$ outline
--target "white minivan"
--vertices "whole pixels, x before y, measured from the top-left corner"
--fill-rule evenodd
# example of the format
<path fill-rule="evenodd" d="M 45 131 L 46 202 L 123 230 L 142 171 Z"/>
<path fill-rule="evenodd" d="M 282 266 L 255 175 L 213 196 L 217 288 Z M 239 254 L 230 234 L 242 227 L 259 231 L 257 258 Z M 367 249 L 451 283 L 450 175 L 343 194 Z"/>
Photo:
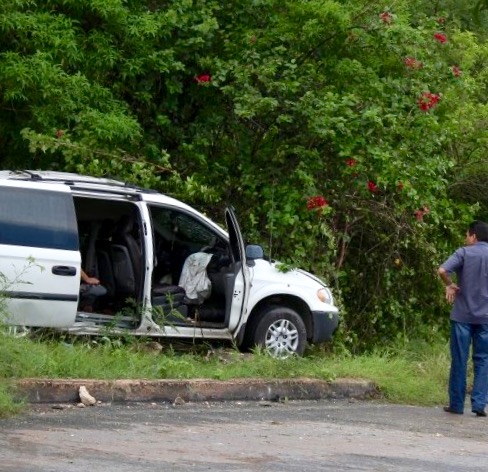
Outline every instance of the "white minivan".
<path fill-rule="evenodd" d="M 166 195 L 113 180 L 59 172 L 37 171 L 0 171 L 0 272 L 4 297 L 4 322 L 14 326 L 59 328 L 72 333 L 92 335 L 110 332 L 144 336 L 233 341 L 243 349 L 258 345 L 277 357 L 303 353 L 307 344 L 329 341 L 338 325 L 339 315 L 330 290 L 320 279 L 302 270 L 280 271 L 276 263 L 265 259 L 260 245 L 245 246 L 233 209 L 227 209 L 225 217 L 228 232 L 191 207 Z M 82 267 L 88 275 L 98 279 L 105 290 L 90 307 L 80 306 L 80 276 Z"/>

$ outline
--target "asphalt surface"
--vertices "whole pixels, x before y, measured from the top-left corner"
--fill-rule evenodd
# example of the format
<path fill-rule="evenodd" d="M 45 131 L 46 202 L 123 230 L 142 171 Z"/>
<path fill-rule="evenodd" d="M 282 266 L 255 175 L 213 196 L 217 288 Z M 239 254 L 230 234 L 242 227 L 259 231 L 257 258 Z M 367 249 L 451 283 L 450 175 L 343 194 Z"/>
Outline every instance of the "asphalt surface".
<path fill-rule="evenodd" d="M 0 470 L 7 472 L 72 472 L 209 471 L 219 472 L 254 471 L 280 472 L 313 471 L 388 471 L 479 472 L 488 470 L 488 422 L 486 418 L 477 418 L 467 412 L 461 416 L 444 413 L 441 408 L 425 408 L 391 405 L 370 401 L 344 399 L 311 401 L 197 402 L 146 402 L 141 404 L 105 403 L 92 407 L 81 408 L 71 405 L 36 404 L 30 411 L 14 419 L 0 421 Z"/>

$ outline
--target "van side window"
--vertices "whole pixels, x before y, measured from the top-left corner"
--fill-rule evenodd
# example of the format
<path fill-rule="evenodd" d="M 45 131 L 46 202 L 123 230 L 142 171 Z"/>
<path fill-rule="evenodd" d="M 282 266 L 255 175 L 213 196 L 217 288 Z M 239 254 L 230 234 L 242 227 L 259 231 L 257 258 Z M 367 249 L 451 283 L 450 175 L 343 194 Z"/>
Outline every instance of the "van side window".
<path fill-rule="evenodd" d="M 188 245 L 194 253 L 204 246 L 211 244 L 215 237 L 214 233 L 204 226 L 190 215 L 170 209 L 158 207 L 151 207 L 151 213 L 157 233 L 159 232 L 162 236 L 171 241 L 176 239 L 179 243 Z"/>
<path fill-rule="evenodd" d="M 155 245 L 154 249 L 157 263 L 154 273 L 154 279 L 158 281 L 162 279 L 171 280 L 174 285 L 178 283 L 185 260 L 192 254 L 203 251 L 214 254 L 227 254 L 227 244 L 202 222 L 190 214 L 171 208 L 156 206 L 149 206 L 153 225 Z"/>
<path fill-rule="evenodd" d="M 6 187 L 0 187 L 0 244 L 67 250 L 78 250 L 79 246 L 77 225 L 73 200 L 71 194 L 58 192 Z"/>

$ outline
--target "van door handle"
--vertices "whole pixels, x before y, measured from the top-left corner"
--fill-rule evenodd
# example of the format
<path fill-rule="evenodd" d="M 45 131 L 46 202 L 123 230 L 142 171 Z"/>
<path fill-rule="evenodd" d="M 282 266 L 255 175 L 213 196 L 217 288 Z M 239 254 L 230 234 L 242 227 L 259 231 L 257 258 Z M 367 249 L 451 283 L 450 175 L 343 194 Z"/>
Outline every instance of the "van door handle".
<path fill-rule="evenodd" d="M 65 276 L 75 276 L 77 271 L 76 267 L 70 266 L 53 266 L 52 269 L 52 273 L 56 275 Z"/>

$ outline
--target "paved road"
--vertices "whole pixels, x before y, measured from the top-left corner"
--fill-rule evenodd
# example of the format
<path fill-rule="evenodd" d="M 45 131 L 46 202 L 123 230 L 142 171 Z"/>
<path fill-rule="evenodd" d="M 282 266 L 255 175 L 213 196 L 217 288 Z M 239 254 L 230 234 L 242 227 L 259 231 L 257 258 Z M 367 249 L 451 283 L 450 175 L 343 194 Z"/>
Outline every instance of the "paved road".
<path fill-rule="evenodd" d="M 460 472 L 488 470 L 488 419 L 473 417 L 469 412 L 462 416 L 449 415 L 436 408 L 420 408 L 345 400 L 335 401 L 273 403 L 242 403 L 186 404 L 175 406 L 163 404 L 105 405 L 82 409 L 76 407 L 60 410 L 45 406 L 13 420 L 0 421 L 0 470 L 22 472 L 118 471 L 123 472 L 156 471 L 215 471 L 219 472 L 252 471 L 288 472 L 293 471 L 425 471 Z"/>

